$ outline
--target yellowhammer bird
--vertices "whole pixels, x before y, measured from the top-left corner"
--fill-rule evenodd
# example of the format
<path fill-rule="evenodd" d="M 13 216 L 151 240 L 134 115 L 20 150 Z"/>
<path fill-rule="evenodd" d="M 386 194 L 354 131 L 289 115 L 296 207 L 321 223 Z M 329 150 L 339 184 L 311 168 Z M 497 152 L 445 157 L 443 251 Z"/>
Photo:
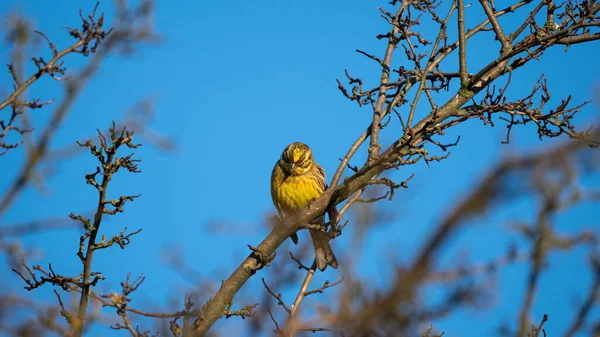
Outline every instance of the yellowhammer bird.
<path fill-rule="evenodd" d="M 311 149 L 306 145 L 300 142 L 295 142 L 285 148 L 280 158 L 276 163 L 272 172 L 271 181 L 271 194 L 273 202 L 281 217 L 290 216 L 302 209 L 310 202 L 319 197 L 327 187 L 324 169 L 314 161 Z M 329 243 L 329 238 L 327 234 L 321 231 L 309 229 L 315 250 L 317 267 L 322 271 L 329 265 L 334 268 L 338 268 L 338 263 Z M 299 238 L 294 233 L 291 237 L 296 244 Z M 330 221 L 335 212 L 335 207 L 330 212 Z M 322 216 L 320 221 L 325 220 Z"/>

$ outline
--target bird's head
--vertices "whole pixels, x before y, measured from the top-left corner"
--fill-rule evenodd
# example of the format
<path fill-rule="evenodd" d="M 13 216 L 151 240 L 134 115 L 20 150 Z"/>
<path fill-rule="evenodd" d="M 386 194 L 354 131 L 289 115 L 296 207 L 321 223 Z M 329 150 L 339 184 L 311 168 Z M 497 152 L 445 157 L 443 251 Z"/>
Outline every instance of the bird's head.
<path fill-rule="evenodd" d="M 313 155 L 311 149 L 306 144 L 299 142 L 294 142 L 287 146 L 282 153 L 279 164 L 286 173 L 293 176 L 302 175 L 308 172 L 312 167 L 314 162 L 313 159 Z"/>

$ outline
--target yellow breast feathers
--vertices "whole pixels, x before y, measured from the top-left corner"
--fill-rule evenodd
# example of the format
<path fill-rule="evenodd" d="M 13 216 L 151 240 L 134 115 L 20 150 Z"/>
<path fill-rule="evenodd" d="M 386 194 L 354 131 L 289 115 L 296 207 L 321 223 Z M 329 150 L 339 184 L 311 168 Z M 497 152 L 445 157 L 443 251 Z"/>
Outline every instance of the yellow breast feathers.
<path fill-rule="evenodd" d="M 271 185 L 271 192 L 274 204 L 284 215 L 290 215 L 306 206 L 311 201 L 319 197 L 325 189 L 325 181 L 323 178 L 323 170 L 318 164 L 314 164 L 312 170 L 301 175 L 288 175 L 277 162 L 273 171 Z"/>

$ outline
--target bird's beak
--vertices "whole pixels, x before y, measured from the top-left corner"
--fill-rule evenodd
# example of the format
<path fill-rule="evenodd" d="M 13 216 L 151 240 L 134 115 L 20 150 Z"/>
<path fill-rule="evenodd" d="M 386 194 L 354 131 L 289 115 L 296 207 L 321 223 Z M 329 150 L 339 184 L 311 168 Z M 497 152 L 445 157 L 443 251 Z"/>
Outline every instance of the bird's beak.
<path fill-rule="evenodd" d="M 290 173 L 293 173 L 294 171 L 297 167 L 295 163 L 292 163 L 290 167 Z"/>

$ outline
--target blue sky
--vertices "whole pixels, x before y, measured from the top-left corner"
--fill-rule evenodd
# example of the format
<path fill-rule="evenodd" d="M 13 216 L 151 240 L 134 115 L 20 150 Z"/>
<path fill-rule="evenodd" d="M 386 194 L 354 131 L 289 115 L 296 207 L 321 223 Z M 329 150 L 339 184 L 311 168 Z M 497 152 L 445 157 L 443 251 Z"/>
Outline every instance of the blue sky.
<path fill-rule="evenodd" d="M 111 196 L 142 193 L 142 197 L 127 206 L 125 212 L 109 219 L 103 226 L 104 234 L 114 235 L 126 227 L 143 230 L 124 251 L 116 248 L 97 253 L 93 265 L 106 276 L 100 291 L 116 290 L 127 274 L 145 273 L 146 282 L 134 297 L 134 306 L 165 306 L 174 288 L 188 289 L 191 285 L 160 260 L 164 251 L 183 253 L 188 263 L 217 286 L 248 253 L 246 244 L 257 244 L 268 232 L 262 221 L 273 210 L 269 193 L 269 178 L 273 165 L 288 142 L 303 141 L 311 146 L 317 159 L 331 176 L 344 153 L 371 120 L 371 111 L 343 98 L 334 79 L 344 79 L 344 68 L 374 86 L 381 73 L 374 62 L 354 52 L 358 48 L 381 56 L 386 44 L 374 38 L 388 29 L 376 7 L 386 4 L 367 1 L 287 1 L 257 3 L 240 1 L 158 2 L 154 26 L 163 41 L 126 56 L 116 55 L 109 58 L 81 96 L 51 144 L 60 148 L 91 137 L 97 128 L 105 129 L 135 102 L 151 97 L 157 114 L 152 128 L 177 140 L 177 150 L 167 154 L 145 145 L 136 151 L 142 174 L 118 173 L 108 192 Z M 352 227 L 332 245 L 342 261 L 352 259 L 353 269 L 385 285 L 390 273 L 371 261 L 376 254 L 391 255 L 401 262 L 409 262 L 434 225 L 493 163 L 508 154 L 525 152 L 556 144 L 558 140 L 539 142 L 532 126 L 516 129 L 510 145 L 499 145 L 504 138 L 504 126 L 490 128 L 475 120 L 446 133 L 449 143 L 459 134 L 461 141 L 448 160 L 427 167 L 423 162 L 394 174 L 400 181 L 415 172 L 407 190 L 400 191 L 392 202 L 382 201 L 377 209 L 395 214 L 394 220 L 372 228 L 366 238 L 363 257 L 353 260 L 350 253 Z M 86 212 L 95 207 L 96 192 L 84 182 L 84 174 L 93 171 L 97 163 L 88 154 L 60 163 L 46 181 L 47 191 L 26 190 L 1 220 L 0 225 L 47 218 L 66 217 L 71 212 Z M 555 103 L 570 92 L 574 103 L 593 99 L 598 83 L 600 42 L 571 47 L 567 54 L 560 46 L 513 75 L 510 95 L 527 94 L 542 72 L 546 75 Z M 532 314 L 537 320 L 545 312 L 550 314 L 547 330 L 562 332 L 569 321 L 575 300 L 588 290 L 587 254 L 582 249 L 570 255 L 554 254 L 552 267 L 542 275 L 542 286 Z M 493 332 L 501 321 L 515 322 L 525 282 L 525 265 L 507 268 L 497 279 L 493 305 L 487 310 L 467 310 L 447 319 L 430 322 L 450 337 Z M 450 241 L 439 264 L 452 263 L 466 252 L 472 262 L 484 262 L 503 252 L 515 236 L 507 230 L 507 221 L 519 218 L 530 219 L 538 205 L 521 199 L 501 212 L 462 232 Z M 91 11 L 93 1 L 13 1 L 0 2 L 0 14 L 18 10 L 33 19 L 35 28 L 43 31 L 61 48 L 72 42 L 61 26 L 77 26 L 79 6 Z M 45 265 L 49 262 L 62 274 L 78 274 L 80 266 L 76 255 L 79 230 L 66 230 L 26 237 L 23 247 L 41 249 L 28 262 Z M 564 232 L 593 227 L 598 205 L 586 204 L 557 218 L 558 228 Z M 497 51 L 497 42 L 479 39 L 469 42 L 469 66 L 479 66 Z M 17 169 L 24 152 L 20 148 L 3 157 L 0 191 L 4 191 Z M 46 78 L 33 86 L 29 95 L 45 100 L 63 95 L 59 84 Z M 594 105 L 587 106 L 577 120 L 582 129 L 598 116 Z M 263 289 L 257 276 L 241 292 L 260 300 Z M 476 3 L 467 9 L 467 27 L 480 22 L 481 13 Z M 384 146 L 398 138 L 398 127 L 391 127 L 380 135 Z M 233 229 L 217 234 L 208 231 L 207 223 L 224 222 Z M 0 284 L 22 294 L 18 277 L 7 277 Z M 52 109 L 36 110 L 34 121 L 42 126 Z M 78 69 L 82 57 L 76 54 L 65 59 L 68 69 Z M 107 1 L 99 6 L 111 23 L 113 4 Z M 9 73 L 0 76 L 2 93 L 11 88 Z M 28 295 L 52 300 L 50 287 Z M 317 279 L 339 279 L 341 272 L 329 270 Z M 586 187 L 599 187 L 600 181 L 597 177 L 583 181 Z M 218 326 L 233 325 L 235 330 L 246 322 L 228 320 Z M 0 52 L 1 62 L 8 63 L 8 50 L 4 44 Z M 572 295 L 551 296 L 557 289 L 565 290 Z M 49 56 L 47 48 L 37 48 L 33 53 Z M 400 50 L 395 59 L 409 68 Z M 111 330 L 99 330 L 98 335 L 113 335 Z M 280 250 L 285 256 L 290 247 L 288 242 Z M 211 253 L 216 249 L 226 251 L 220 254 Z"/>

